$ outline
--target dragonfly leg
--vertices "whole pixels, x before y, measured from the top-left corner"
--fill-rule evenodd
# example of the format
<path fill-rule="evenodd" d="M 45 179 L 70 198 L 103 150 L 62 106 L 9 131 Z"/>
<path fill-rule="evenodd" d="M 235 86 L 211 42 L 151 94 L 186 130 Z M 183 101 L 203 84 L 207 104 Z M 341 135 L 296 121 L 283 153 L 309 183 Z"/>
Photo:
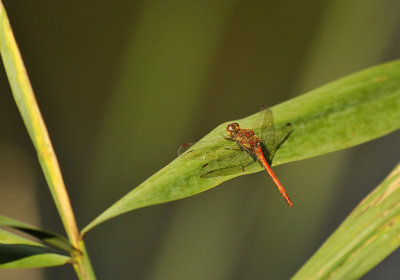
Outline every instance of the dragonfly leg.
<path fill-rule="evenodd" d="M 225 136 L 227 135 L 220 134 L 222 138 L 223 137 L 225 140 L 234 141 L 236 141 L 230 137 Z"/>
<path fill-rule="evenodd" d="M 257 158 L 254 154 L 254 152 L 250 149 L 247 148 L 242 145 L 241 145 L 238 143 L 239 148 L 243 151 L 245 151 L 255 159 Z"/>
<path fill-rule="evenodd" d="M 252 163 L 249 163 L 246 165 L 241 166 L 243 172 L 245 172 L 245 168 L 250 165 L 254 163 L 255 162 L 250 162 Z"/>

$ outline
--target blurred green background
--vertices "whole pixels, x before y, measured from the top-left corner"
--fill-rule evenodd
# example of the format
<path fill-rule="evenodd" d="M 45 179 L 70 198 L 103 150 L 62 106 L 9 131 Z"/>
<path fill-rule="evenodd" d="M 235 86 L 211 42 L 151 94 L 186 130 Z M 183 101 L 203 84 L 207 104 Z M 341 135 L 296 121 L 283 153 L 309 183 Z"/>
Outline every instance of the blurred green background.
<path fill-rule="evenodd" d="M 264 104 L 271 106 L 308 91 L 342 76 L 373 65 L 400 58 L 400 1 L 391 0 L 319 1 L 315 0 L 293 1 L 208 1 L 134 1 L 122 0 L 52 1 L 48 0 L 26 1 L 3 0 L 59 160 L 80 228 L 84 226 L 114 202 L 176 157 L 176 150 L 180 144 L 197 140 L 220 123 L 255 113 Z M 99 279 L 193 280 L 248 279 L 287 279 L 299 269 L 365 195 L 369 193 L 390 171 L 400 158 L 400 132 L 354 148 L 312 159 L 279 166 L 275 170 L 296 205 L 292 210 L 287 207 L 266 174 L 259 173 L 234 179 L 217 188 L 187 199 L 138 210 L 105 223 L 86 235 L 88 250 Z M 0 76 L 0 213 L 56 231 L 63 232 L 59 218 L 37 161 L 36 155 L 13 100 L 5 73 L 1 66 Z M 75 279 L 72 267 L 65 266 L 38 270 L 0 270 L 0 279 Z M 368 274 L 364 279 L 398 279 L 400 252 L 395 252 Z"/>

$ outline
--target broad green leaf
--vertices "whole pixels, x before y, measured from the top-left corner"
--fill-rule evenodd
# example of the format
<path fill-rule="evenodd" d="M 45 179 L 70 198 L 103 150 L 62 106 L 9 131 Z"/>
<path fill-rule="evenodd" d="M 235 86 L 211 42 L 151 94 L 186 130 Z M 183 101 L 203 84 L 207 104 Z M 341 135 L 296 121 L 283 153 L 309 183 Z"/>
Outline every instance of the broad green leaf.
<path fill-rule="evenodd" d="M 0 226 L 5 226 L 13 228 L 22 231 L 35 237 L 41 240 L 47 244 L 66 252 L 69 253 L 73 252 L 75 250 L 74 248 L 65 237 L 53 232 L 43 230 L 25 223 L 16 220 L 2 215 L 0 215 Z"/>
<path fill-rule="evenodd" d="M 286 123 L 292 123 L 293 131 L 286 141 L 280 146 L 273 159 L 272 165 L 280 164 L 312 157 L 347 148 L 380 137 L 393 131 L 400 127 L 400 61 L 394 61 L 353 74 L 271 108 L 276 128 L 284 127 Z M 110 207 L 83 229 L 83 234 L 100 223 L 126 212 L 142 207 L 183 198 L 199 193 L 216 186 L 229 179 L 237 176 L 262 170 L 258 165 L 254 165 L 243 172 L 224 177 L 203 178 L 199 177 L 199 171 L 215 153 L 226 153 L 226 142 L 220 135 L 224 135 L 227 122 L 220 125 L 204 138 L 203 146 L 209 144 L 209 149 L 204 149 L 204 156 L 195 161 L 184 157 L 179 157 L 130 192 Z M 254 115 L 237 121 L 241 126 L 249 129 L 258 115 Z M 215 141 L 206 141 L 213 138 Z"/>
<path fill-rule="evenodd" d="M 71 261 L 70 257 L 58 253 L 54 250 L 39 243 L 34 242 L 9 232 L 0 229 L 0 268 L 28 268 L 45 267 L 62 265 Z"/>
<path fill-rule="evenodd" d="M 400 163 L 385 180 L 370 194 L 365 198 L 313 256 L 297 273 L 293 279 L 358 279 L 375 266 L 392 252 L 400 246 Z"/>

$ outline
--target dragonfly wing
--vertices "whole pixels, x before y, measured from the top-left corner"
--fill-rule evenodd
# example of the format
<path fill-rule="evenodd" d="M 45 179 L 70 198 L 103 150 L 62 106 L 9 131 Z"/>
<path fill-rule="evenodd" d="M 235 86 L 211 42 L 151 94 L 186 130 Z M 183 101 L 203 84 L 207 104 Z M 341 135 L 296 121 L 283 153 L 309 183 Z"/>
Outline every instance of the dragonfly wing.
<path fill-rule="evenodd" d="M 253 129 L 261 141 L 265 155 L 268 161 L 273 158 L 269 156 L 274 148 L 275 136 L 274 119 L 273 115 L 272 110 L 264 105 L 260 110 L 259 114 L 255 121 L 253 125 Z"/>
<path fill-rule="evenodd" d="M 195 142 L 190 142 L 192 143 L 187 143 L 183 144 L 180 146 L 179 147 L 177 151 L 178 156 L 181 156 L 187 151 L 195 144 L 197 143 Z"/>
<path fill-rule="evenodd" d="M 260 111 L 254 123 L 252 128 L 256 133 L 256 134 L 264 145 L 268 148 L 273 146 L 274 138 L 275 137 L 274 120 L 272 111 L 270 108 L 266 108 L 265 105 L 260 109 Z"/>
<path fill-rule="evenodd" d="M 214 140 L 198 141 L 198 142 L 181 145 L 178 150 L 178 154 L 180 157 L 195 160 L 205 160 L 209 161 L 220 160 L 226 158 L 232 157 L 232 150 L 238 149 L 236 143 L 232 141 L 227 141 L 222 137 Z"/>
<path fill-rule="evenodd" d="M 203 178 L 208 178 L 215 177 L 232 175 L 242 173 L 246 167 L 250 167 L 248 166 L 257 162 L 249 155 L 245 152 L 238 152 L 234 155 L 229 158 L 225 158 L 207 163 L 201 168 L 199 172 L 199 176 Z"/>
<path fill-rule="evenodd" d="M 276 152 L 279 148 L 287 139 L 293 131 L 293 127 L 292 124 L 288 123 L 277 128 L 275 126 L 274 122 L 274 118 L 272 110 L 263 106 L 261 110 L 260 114 L 255 123 L 254 130 L 256 130 L 256 134 L 260 139 L 264 147 L 263 147 L 267 160 L 267 161 L 271 162 Z"/>
<path fill-rule="evenodd" d="M 286 141 L 294 130 L 293 125 L 290 123 L 286 123 L 288 124 L 284 125 L 275 131 L 275 136 L 273 145 L 270 148 L 269 152 L 271 160 L 279 149 L 282 144 Z"/>

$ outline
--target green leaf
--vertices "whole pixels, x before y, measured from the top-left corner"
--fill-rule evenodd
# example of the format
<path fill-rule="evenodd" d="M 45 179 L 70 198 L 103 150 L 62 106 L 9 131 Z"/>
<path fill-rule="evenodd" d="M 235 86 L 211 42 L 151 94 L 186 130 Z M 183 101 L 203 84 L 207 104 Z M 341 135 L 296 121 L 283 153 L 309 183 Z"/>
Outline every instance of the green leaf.
<path fill-rule="evenodd" d="M 31 268 L 55 266 L 62 265 L 71 262 L 71 258 L 67 256 L 59 254 L 54 250 L 41 244 L 29 240 L 9 232 L 0 229 L 0 268 Z"/>
<path fill-rule="evenodd" d="M 308 158 L 347 148 L 380 137 L 393 131 L 400 127 L 400 61 L 394 61 L 356 73 L 321 87 L 308 93 L 272 107 L 275 127 L 283 127 L 287 123 L 292 123 L 293 131 L 286 141 L 280 146 L 271 163 L 275 165 Z M 258 165 L 254 165 L 241 173 L 228 176 L 208 178 L 201 178 L 199 174 L 200 170 L 215 153 L 225 153 L 226 141 L 219 135 L 224 134 L 228 122 L 219 126 L 204 138 L 203 146 L 209 144 L 209 149 L 204 149 L 204 155 L 197 160 L 193 160 L 183 157 L 178 157 L 167 166 L 155 174 L 110 207 L 83 229 L 83 234 L 100 223 L 126 212 L 142 207 L 183 198 L 199 193 L 216 186 L 229 179 L 237 176 L 262 170 Z M 243 128 L 251 128 L 258 114 L 237 121 Z"/>
<path fill-rule="evenodd" d="M 51 193 L 69 239 L 77 246 L 79 240 L 78 231 L 72 209 L 59 166 L 46 126 L 42 117 L 24 64 L 12 31 L 5 9 L 0 0 L 0 52 L 13 95 L 16 103 L 29 135 L 34 145 L 40 163 Z"/>
<path fill-rule="evenodd" d="M 72 253 L 75 249 L 66 238 L 56 233 L 50 232 L 51 231 L 46 231 L 14 219 L 1 215 L 0 216 L 0 226 L 5 226 L 13 228 L 24 232 L 37 238 L 45 243 L 61 250 L 68 253 Z"/>
<path fill-rule="evenodd" d="M 397 248 L 400 244 L 400 163 L 383 182 L 370 194 L 366 197 L 314 255 L 297 273 L 293 279 L 358 279 L 375 266 Z"/>
<path fill-rule="evenodd" d="M 62 176 L 58 161 L 54 150 L 44 121 L 41 114 L 20 52 L 9 22 L 4 6 L 0 0 L 0 53 L 13 95 L 20 113 L 37 153 L 39 161 L 49 187 L 52 196 L 68 237 L 74 247 L 79 249 L 79 254 L 73 254 L 74 260 L 74 268 L 79 279 L 96 279 L 88 256 L 85 247 L 84 241 L 80 238 L 79 233 L 70 201 Z M 65 247 L 66 243 L 62 244 L 58 243 L 58 239 L 55 245 L 52 238 L 53 245 Z"/>

